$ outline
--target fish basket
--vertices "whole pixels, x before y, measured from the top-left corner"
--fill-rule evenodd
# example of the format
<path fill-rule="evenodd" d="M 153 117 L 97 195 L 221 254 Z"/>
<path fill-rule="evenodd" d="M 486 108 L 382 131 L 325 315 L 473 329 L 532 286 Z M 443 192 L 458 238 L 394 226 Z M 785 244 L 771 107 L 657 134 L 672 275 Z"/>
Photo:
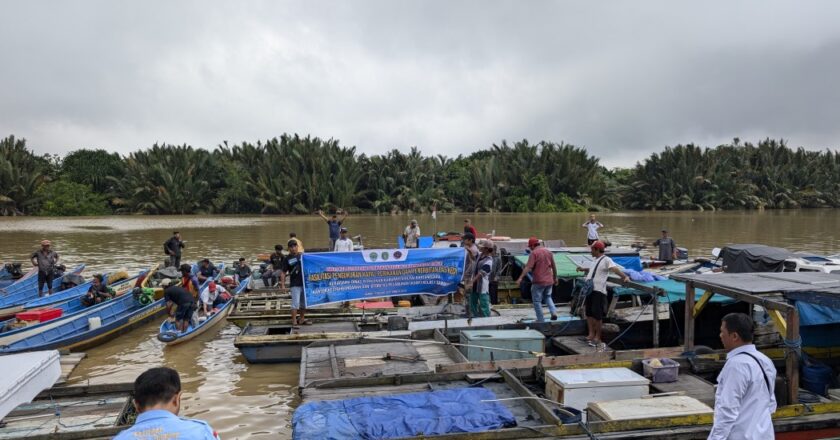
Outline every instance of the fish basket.
<path fill-rule="evenodd" d="M 650 378 L 653 383 L 664 383 L 677 381 L 679 368 L 679 363 L 671 359 L 665 358 L 659 359 L 663 366 L 652 366 L 651 363 L 653 359 L 645 359 L 642 361 L 643 367 L 643 372 L 645 377 Z"/>

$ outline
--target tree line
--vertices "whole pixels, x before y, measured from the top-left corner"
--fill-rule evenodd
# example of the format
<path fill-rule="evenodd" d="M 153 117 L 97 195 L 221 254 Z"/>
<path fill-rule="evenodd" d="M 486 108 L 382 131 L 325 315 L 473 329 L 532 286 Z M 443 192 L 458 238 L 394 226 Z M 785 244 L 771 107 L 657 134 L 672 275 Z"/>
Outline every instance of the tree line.
<path fill-rule="evenodd" d="M 172 214 L 226 213 L 303 214 L 342 207 L 352 212 L 389 213 L 441 211 L 522 212 L 553 212 L 620 209 L 681 210 L 840 207 L 840 152 L 793 149 L 780 140 L 766 139 L 755 144 L 734 142 L 708 149 L 691 144 L 668 147 L 629 168 L 608 169 L 583 148 L 563 143 L 504 142 L 471 154 L 454 157 L 423 155 L 416 147 L 405 153 L 393 150 L 381 155 L 367 156 L 334 140 L 285 134 L 272 140 L 230 145 L 226 142 L 211 151 L 184 145 L 158 145 L 123 156 L 103 150 L 79 149 L 64 156 L 36 155 L 27 146 L 25 140 L 10 136 L 0 141 L 0 215 L 102 215 L 115 213 Z"/>

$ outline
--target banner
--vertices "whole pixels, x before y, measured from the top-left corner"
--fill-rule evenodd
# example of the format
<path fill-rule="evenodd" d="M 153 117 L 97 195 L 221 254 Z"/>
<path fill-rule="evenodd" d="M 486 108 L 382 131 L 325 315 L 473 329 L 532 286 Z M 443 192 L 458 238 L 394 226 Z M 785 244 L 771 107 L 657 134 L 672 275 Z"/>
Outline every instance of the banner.
<path fill-rule="evenodd" d="M 304 290 L 307 308 L 330 303 L 355 300 L 417 294 L 445 295 L 456 291 L 463 275 L 465 260 L 465 252 L 463 248 L 443 248 L 441 249 L 404 249 L 370 250 L 347 252 L 332 252 L 304 254 L 302 262 L 303 266 Z"/>

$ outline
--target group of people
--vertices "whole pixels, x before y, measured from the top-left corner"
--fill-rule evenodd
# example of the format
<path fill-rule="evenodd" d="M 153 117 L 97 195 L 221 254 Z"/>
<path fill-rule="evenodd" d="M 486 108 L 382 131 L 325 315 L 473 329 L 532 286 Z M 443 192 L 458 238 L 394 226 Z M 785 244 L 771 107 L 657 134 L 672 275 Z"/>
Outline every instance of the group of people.
<path fill-rule="evenodd" d="M 673 238 L 669 236 L 669 231 L 665 228 L 661 228 L 661 237 L 650 244 L 658 249 L 658 259 L 666 264 L 673 264 L 674 260 L 678 260 L 678 250 L 675 242 Z M 595 214 L 590 214 L 588 221 L 582 224 L 582 228 L 587 229 L 587 245 L 590 246 L 597 241 L 602 241 L 599 233 L 599 229 L 604 228 L 603 224 L 596 220 Z M 644 243 L 639 243 L 638 246 L 642 247 L 647 245 Z"/>

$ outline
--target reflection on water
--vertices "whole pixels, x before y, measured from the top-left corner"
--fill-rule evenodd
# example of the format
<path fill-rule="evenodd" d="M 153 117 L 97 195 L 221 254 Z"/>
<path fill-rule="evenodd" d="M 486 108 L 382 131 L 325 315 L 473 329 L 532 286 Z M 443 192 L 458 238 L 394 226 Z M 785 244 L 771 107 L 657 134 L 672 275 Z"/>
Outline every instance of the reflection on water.
<path fill-rule="evenodd" d="M 99 347 L 87 351 L 88 355 L 71 378 L 72 383 L 103 383 L 131 381 L 148 367 L 164 365 L 176 368 L 182 375 L 184 394 L 182 415 L 207 419 L 224 438 L 289 438 L 291 412 L 298 403 L 296 392 L 298 365 L 248 365 L 232 344 L 238 329 L 231 324 L 221 324 L 188 343 L 166 348 L 155 337 L 160 322 L 152 322 Z M 289 232 L 296 232 L 306 247 L 326 247 L 327 227 L 319 217 L 169 216 L 159 217 L 121 216 L 88 218 L 0 218 L 0 261 L 26 261 L 42 238 L 52 239 L 55 249 L 68 265 L 84 262 L 88 265 L 87 274 L 124 267 L 133 272 L 163 261 L 162 245 L 174 230 L 180 230 L 187 244 L 182 261 L 189 262 L 205 257 L 230 263 L 243 255 L 252 260 L 256 254 L 270 251 L 276 243 L 285 245 Z M 670 230 L 679 246 L 687 247 L 693 256 L 706 256 L 713 247 L 731 243 L 759 243 L 829 254 L 840 252 L 840 210 L 803 210 L 799 211 L 734 212 L 631 212 L 599 214 L 598 218 L 605 226 L 602 236 L 616 244 L 628 244 L 638 240 L 653 241 L 664 226 Z M 548 239 L 564 239 L 570 245 L 585 244 L 584 214 L 515 214 L 485 215 L 469 214 L 479 231 L 517 237 L 537 236 Z M 391 247 L 411 216 L 350 216 L 345 223 L 352 235 L 362 235 L 366 247 Z M 461 230 L 466 215 L 442 215 L 436 222 L 430 216 L 416 216 L 424 233 Z"/>

